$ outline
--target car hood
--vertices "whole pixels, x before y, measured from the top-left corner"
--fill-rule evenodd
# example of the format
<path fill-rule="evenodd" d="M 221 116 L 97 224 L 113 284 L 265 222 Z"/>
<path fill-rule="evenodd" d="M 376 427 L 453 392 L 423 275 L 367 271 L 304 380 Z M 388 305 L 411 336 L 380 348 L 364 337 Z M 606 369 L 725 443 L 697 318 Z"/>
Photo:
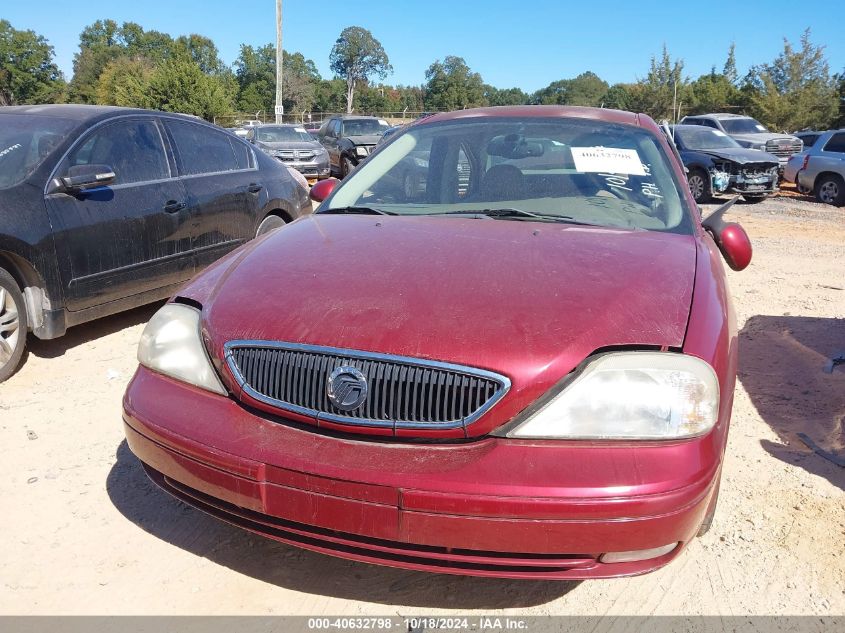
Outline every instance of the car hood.
<path fill-rule="evenodd" d="M 720 148 L 718 149 L 709 149 L 693 150 L 719 159 L 728 160 L 739 164 L 758 163 L 771 163 L 774 167 L 779 161 L 778 157 L 763 151 L 747 148 Z"/>
<path fill-rule="evenodd" d="M 322 145 L 315 141 L 286 141 L 268 142 L 262 141 L 258 143 L 261 147 L 270 149 L 283 150 L 293 150 L 297 149 L 304 150 L 317 150 L 322 149 Z"/>
<path fill-rule="evenodd" d="M 766 132 L 761 132 L 759 133 L 730 134 L 731 137 L 738 141 L 742 141 L 756 143 L 766 143 L 769 141 L 779 141 L 792 142 L 800 140 L 787 134 L 782 134 Z"/>
<path fill-rule="evenodd" d="M 203 328 L 219 368 L 225 342 L 233 340 L 272 340 L 358 350 L 443 361 L 495 371 L 511 378 L 511 392 L 497 408 L 509 417 L 519 412 L 597 349 L 621 346 L 682 347 L 690 309 L 696 256 L 694 236 L 518 221 L 461 218 L 317 215 L 298 220 L 245 247 L 194 280 L 181 294 L 203 304 Z"/>
<path fill-rule="evenodd" d="M 375 145 L 382 136 L 378 134 L 374 134 L 372 135 L 358 135 L 350 136 L 346 137 L 355 145 Z"/>

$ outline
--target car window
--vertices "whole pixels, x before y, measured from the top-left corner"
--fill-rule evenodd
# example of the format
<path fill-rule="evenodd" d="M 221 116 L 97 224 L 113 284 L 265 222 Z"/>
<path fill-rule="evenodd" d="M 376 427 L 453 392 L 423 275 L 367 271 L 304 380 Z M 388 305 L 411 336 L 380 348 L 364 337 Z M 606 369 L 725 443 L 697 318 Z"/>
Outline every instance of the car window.
<path fill-rule="evenodd" d="M 70 132 L 77 124 L 71 121 L 51 117 L 4 114 L 0 114 L 0 188 L 10 187 L 23 181 L 38 168 L 48 155 L 69 136 Z"/>
<path fill-rule="evenodd" d="M 816 142 L 819 138 L 821 134 L 801 134 L 796 136 L 802 141 L 805 149 L 813 147 Z"/>
<path fill-rule="evenodd" d="M 312 138 L 304 128 L 296 126 L 263 126 L 255 130 L 254 137 L 255 141 L 264 142 L 309 142 L 313 140 Z"/>
<path fill-rule="evenodd" d="M 471 118 L 412 126 L 355 169 L 355 174 L 338 188 L 324 211 L 350 206 L 373 207 L 401 215 L 442 215 L 492 209 L 516 209 L 527 212 L 520 219 L 530 218 L 532 214 L 606 226 L 691 232 L 691 213 L 680 196 L 681 187 L 661 144 L 653 134 L 640 128 L 597 121 L 565 118 L 504 117 L 481 121 Z"/>
<path fill-rule="evenodd" d="M 839 132 L 832 136 L 825 145 L 824 151 L 828 152 L 845 153 L 845 133 Z"/>
<path fill-rule="evenodd" d="M 383 134 L 389 127 L 386 121 L 379 119 L 350 119 L 342 122 L 342 136 L 352 136 L 375 135 Z"/>
<path fill-rule="evenodd" d="M 755 119 L 749 117 L 747 118 L 722 119 L 722 126 L 727 133 L 733 134 L 765 133 L 769 131 Z"/>
<path fill-rule="evenodd" d="M 222 132 L 201 125 L 197 125 L 189 122 L 167 119 L 165 123 L 175 143 L 180 159 L 182 174 L 193 175 L 231 171 L 245 168 L 245 156 L 243 151 L 239 151 L 240 157 L 236 154 L 235 147 L 241 143 Z"/>
<path fill-rule="evenodd" d="M 157 180 L 170 177 L 170 169 L 159 128 L 152 119 L 144 120 L 129 120 L 106 124 L 96 129 L 71 151 L 60 171 L 64 172 L 71 167 L 81 165 L 109 165 L 116 173 L 115 184 L 127 184 Z"/>
<path fill-rule="evenodd" d="M 699 150 L 742 147 L 736 141 L 719 130 L 709 129 L 703 129 L 703 127 L 691 128 L 676 127 L 674 131 L 676 141 L 679 140 L 686 150 Z"/>

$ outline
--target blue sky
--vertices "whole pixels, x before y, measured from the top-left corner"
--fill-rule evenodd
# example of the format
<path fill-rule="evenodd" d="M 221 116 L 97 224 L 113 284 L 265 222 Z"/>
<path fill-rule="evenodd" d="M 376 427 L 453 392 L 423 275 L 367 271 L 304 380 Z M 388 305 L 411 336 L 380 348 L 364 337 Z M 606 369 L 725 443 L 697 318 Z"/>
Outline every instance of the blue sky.
<path fill-rule="evenodd" d="M 335 40 L 344 26 L 357 25 L 369 29 L 383 45 L 395 70 L 386 83 L 417 85 L 423 83 L 425 70 L 433 61 L 451 54 L 461 56 L 486 82 L 500 88 L 519 87 L 529 92 L 590 69 L 610 83 L 631 81 L 646 74 L 651 55 L 659 55 L 664 42 L 673 56 L 684 58 L 686 74 L 694 78 L 716 65 L 721 70 L 731 41 L 736 41 L 737 64 L 741 75 L 753 64 L 769 62 L 782 50 L 784 36 L 796 44 L 804 28 L 811 27 L 813 43 L 825 45 L 832 72 L 841 72 L 845 66 L 845 38 L 840 17 L 826 19 L 837 4 L 834 0 L 701 2 L 656 1 L 648 2 L 571 2 L 548 0 L 395 0 L 388 2 L 377 0 L 284 0 L 284 48 L 311 57 L 324 77 L 330 77 L 328 57 Z M 242 42 L 258 46 L 275 40 L 275 0 L 113 0 L 103 3 L 84 2 L 71 6 L 64 0 L 42 0 L 37 3 L 1 0 L 0 18 L 8 19 L 16 29 L 32 29 L 48 38 L 56 52 L 56 61 L 69 79 L 81 29 L 99 18 L 138 22 L 142 26 L 176 35 L 196 32 L 213 38 L 225 63 L 232 64 Z"/>

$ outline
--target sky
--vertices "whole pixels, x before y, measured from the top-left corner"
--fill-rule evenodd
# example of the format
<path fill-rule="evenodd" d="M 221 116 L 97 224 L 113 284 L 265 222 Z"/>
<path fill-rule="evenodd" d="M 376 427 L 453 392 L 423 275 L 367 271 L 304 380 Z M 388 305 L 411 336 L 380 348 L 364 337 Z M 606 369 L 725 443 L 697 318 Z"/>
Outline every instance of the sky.
<path fill-rule="evenodd" d="M 782 51 L 784 36 L 796 45 L 804 29 L 810 26 L 812 43 L 825 46 L 832 73 L 845 69 L 845 37 L 840 19 L 827 19 L 840 0 L 697 2 L 670 2 L 665 0 L 576 2 L 545 0 L 367 0 L 283 0 L 283 48 L 311 58 L 324 78 L 330 78 L 329 53 L 343 27 L 356 25 L 370 30 L 383 46 L 394 69 L 385 84 L 423 85 L 429 64 L 448 55 L 460 55 L 486 82 L 499 88 L 518 87 L 530 92 L 590 70 L 610 83 L 629 82 L 646 75 L 651 56 L 659 56 L 665 43 L 672 57 L 684 59 L 686 75 L 692 78 L 723 66 L 731 41 L 736 43 L 737 66 L 741 76 L 751 65 L 770 62 Z M 145 30 L 159 30 L 175 36 L 197 32 L 215 40 L 224 63 L 231 64 L 237 58 L 241 44 L 260 45 L 275 41 L 275 0 L 117 0 L 76 3 L 72 12 L 66 0 L 42 0 L 35 5 L 17 0 L 0 0 L 0 19 L 8 19 L 16 29 L 31 29 L 46 37 L 55 48 L 57 64 L 69 80 L 81 30 L 98 19 L 138 22 Z"/>

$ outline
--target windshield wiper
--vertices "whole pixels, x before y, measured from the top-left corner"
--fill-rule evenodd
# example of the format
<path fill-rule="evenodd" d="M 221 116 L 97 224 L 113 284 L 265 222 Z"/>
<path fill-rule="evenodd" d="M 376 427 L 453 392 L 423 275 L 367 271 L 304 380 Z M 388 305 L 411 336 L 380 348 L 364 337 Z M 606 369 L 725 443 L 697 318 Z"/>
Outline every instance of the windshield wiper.
<path fill-rule="evenodd" d="M 322 214 L 351 214 L 374 215 L 397 215 L 396 212 L 379 209 L 374 207 L 358 206 L 349 206 L 347 207 L 331 208 L 319 211 Z"/>
<path fill-rule="evenodd" d="M 506 208 L 495 208 L 474 210 L 470 209 L 465 210 L 449 211 L 441 213 L 434 213 L 431 215 L 481 215 L 493 218 L 500 218 L 504 219 L 513 218 L 530 218 L 545 221 L 549 221 L 589 226 L 598 226 L 592 223 L 577 220 L 571 216 L 554 214 L 539 214 L 516 208 L 504 207 Z"/>

